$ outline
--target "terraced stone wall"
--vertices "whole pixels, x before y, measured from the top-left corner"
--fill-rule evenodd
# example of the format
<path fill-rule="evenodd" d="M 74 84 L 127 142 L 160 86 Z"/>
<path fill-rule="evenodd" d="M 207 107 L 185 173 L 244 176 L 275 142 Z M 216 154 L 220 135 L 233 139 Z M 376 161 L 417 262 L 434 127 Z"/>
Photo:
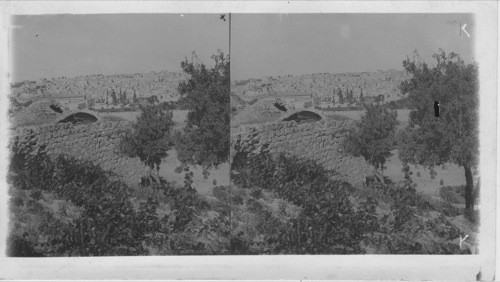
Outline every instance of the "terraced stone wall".
<path fill-rule="evenodd" d="M 295 121 L 267 124 L 263 125 L 241 126 L 237 130 L 232 132 L 232 142 L 233 156 L 237 152 L 257 153 L 262 152 L 267 152 L 274 153 L 283 152 L 292 154 L 301 157 L 315 160 L 326 168 L 338 173 L 337 178 L 348 182 L 356 186 L 362 185 L 366 178 L 371 173 L 371 168 L 362 157 L 354 157 L 342 151 L 340 147 L 340 143 L 345 136 L 348 129 L 353 126 L 353 122 L 349 120 L 333 121 L 322 120 L 314 123 L 297 124 Z"/>
<path fill-rule="evenodd" d="M 68 123 L 34 126 L 18 127 L 11 133 L 10 146 L 15 152 L 33 154 L 45 153 L 51 156 L 56 156 L 60 154 L 66 154 L 74 157 L 78 159 L 91 161 L 105 169 L 110 170 L 118 174 L 128 185 L 135 185 L 140 181 L 140 177 L 144 175 L 149 170 L 141 162 L 138 158 L 130 158 L 120 154 L 117 147 L 126 130 L 131 124 L 128 122 L 97 122 L 89 124 L 75 125 Z"/>

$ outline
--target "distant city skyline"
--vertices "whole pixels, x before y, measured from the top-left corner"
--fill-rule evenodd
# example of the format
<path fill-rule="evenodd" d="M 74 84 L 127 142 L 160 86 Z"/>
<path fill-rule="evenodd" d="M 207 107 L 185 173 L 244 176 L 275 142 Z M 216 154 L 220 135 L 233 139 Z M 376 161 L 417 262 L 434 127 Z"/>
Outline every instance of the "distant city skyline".
<path fill-rule="evenodd" d="M 416 50 L 424 61 L 432 65 L 435 61 L 431 56 L 441 48 L 447 52 L 457 52 L 467 63 L 474 59 L 474 22 L 473 15 L 467 14 L 237 14 L 232 16 L 231 77 L 232 81 L 253 78 L 261 78 L 269 76 L 300 75 L 316 73 L 352 73 L 392 69 L 403 70 L 402 61 Z M 460 30 L 460 23 L 467 24 L 466 30 L 470 37 Z"/>
<path fill-rule="evenodd" d="M 213 61 L 210 57 L 219 49 L 228 55 L 229 39 L 229 24 L 219 19 L 220 14 L 100 14 L 98 15 L 64 15 L 18 16 L 12 17 L 12 32 L 10 48 L 11 60 L 11 81 L 36 80 L 43 78 L 71 77 L 94 74 L 104 75 L 142 73 L 165 70 L 173 72 L 181 72 L 180 64 L 187 56 L 189 60 L 194 50 L 200 60 L 207 65 L 212 65 Z"/>

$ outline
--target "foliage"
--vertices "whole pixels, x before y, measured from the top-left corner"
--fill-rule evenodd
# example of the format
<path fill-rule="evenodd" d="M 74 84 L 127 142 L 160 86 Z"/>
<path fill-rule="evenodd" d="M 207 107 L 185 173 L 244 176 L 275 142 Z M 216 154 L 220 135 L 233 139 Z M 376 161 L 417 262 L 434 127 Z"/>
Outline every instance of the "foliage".
<path fill-rule="evenodd" d="M 131 130 L 125 135 L 121 143 L 122 151 L 129 156 L 138 156 L 144 164 L 158 171 L 162 160 L 167 156 L 167 152 L 173 145 L 171 131 L 174 124 L 171 111 L 169 109 L 168 104 L 151 105 L 141 106 L 141 114 L 133 125 Z"/>
<path fill-rule="evenodd" d="M 250 190 L 232 186 L 231 188 L 225 187 L 215 187 L 212 194 L 219 199 L 221 203 L 226 203 L 227 214 L 231 213 L 231 231 L 229 252 L 232 254 L 270 254 L 277 253 L 276 248 L 278 244 L 273 238 L 278 230 L 285 228 L 287 222 L 292 218 L 296 218 L 301 209 L 285 200 L 280 199 L 273 193 L 254 189 Z M 260 193 L 251 193 L 255 191 L 260 191 Z"/>
<path fill-rule="evenodd" d="M 431 167 L 429 171 L 430 177 L 430 179 L 434 180 L 437 174 L 437 173 L 433 167 Z"/>
<path fill-rule="evenodd" d="M 463 230 L 461 230 L 450 221 L 449 217 L 457 216 L 456 208 L 444 205 L 441 203 L 433 203 L 416 193 L 415 186 L 411 178 L 411 172 L 408 165 L 404 163 L 403 170 L 405 176 L 401 187 L 384 185 L 379 183 L 372 184 L 372 189 L 381 190 L 386 195 L 390 196 L 391 202 L 391 207 L 390 212 L 384 215 L 379 222 L 379 229 L 375 232 L 365 237 L 364 244 L 376 253 L 407 254 L 445 254 L 470 253 L 467 249 L 461 250 L 459 244 L 456 242 L 460 235 L 464 235 Z"/>
<path fill-rule="evenodd" d="M 122 92 L 121 87 L 120 89 L 120 96 L 119 94 L 120 103 L 124 104 L 128 103 L 127 102 L 126 90 Z"/>
<path fill-rule="evenodd" d="M 168 206 L 168 214 L 161 219 L 161 224 L 151 233 L 150 237 L 155 239 L 150 241 L 155 245 L 151 254 L 162 255 L 168 255 L 172 254 L 183 255 L 218 254 L 222 254 L 226 253 L 229 245 L 228 234 L 228 216 L 223 216 L 224 212 L 224 205 L 217 200 L 210 201 L 196 192 L 196 190 L 190 187 L 192 174 L 187 171 L 185 182 L 183 187 L 177 186 L 162 180 L 161 184 L 153 183 L 154 199 L 158 202 Z"/>
<path fill-rule="evenodd" d="M 396 118 L 398 113 L 383 106 L 367 106 L 365 115 L 361 117 L 361 121 L 357 123 L 355 127 L 348 133 L 342 144 L 343 148 L 349 153 L 355 156 L 363 156 L 367 162 L 374 166 L 375 173 L 383 183 L 384 180 L 382 170 L 387 158 L 391 156 L 391 152 L 394 148 L 395 132 L 398 122 Z M 380 169 L 380 175 L 378 172 Z"/>
<path fill-rule="evenodd" d="M 349 184 L 335 181 L 329 179 L 329 173 L 321 166 L 312 161 L 304 160 L 282 154 L 275 158 L 267 154 L 260 154 L 248 158 L 246 163 L 235 164 L 235 169 L 239 172 L 232 178 L 235 183 L 245 188 L 257 187 L 270 191 L 293 204 L 303 208 L 297 218 L 290 219 L 286 224 L 274 224 L 273 234 L 266 238 L 273 247 L 269 252 L 274 253 L 314 254 L 323 253 L 333 254 L 362 253 L 363 251 L 359 243 L 364 234 L 373 228 L 373 209 L 365 209 L 355 210 L 348 196 Z"/>
<path fill-rule="evenodd" d="M 24 194 L 26 207 L 18 212 L 14 212 L 15 217 L 27 213 L 35 216 L 23 225 L 15 225 L 12 233 L 11 242 L 21 241 L 27 244 L 35 251 L 46 256 L 89 256 L 118 255 L 134 255 L 147 254 L 142 242 L 151 227 L 150 220 L 156 217 L 153 211 L 147 209 L 136 211 L 130 199 L 131 191 L 126 185 L 119 181 L 110 180 L 109 173 L 90 163 L 83 163 L 60 155 L 56 160 L 52 160 L 45 156 L 38 155 L 24 160 L 25 164 L 16 171 L 11 171 L 10 183 L 19 191 L 31 191 Z M 78 214 L 72 218 L 62 218 L 52 211 L 45 198 L 46 194 L 53 195 L 58 199 L 66 201 L 67 205 L 74 206 Z M 30 229 L 30 224 L 40 224 L 38 228 Z M 18 222 L 23 222 L 22 218 L 18 218 Z"/>
<path fill-rule="evenodd" d="M 181 67 L 185 73 L 189 76 L 189 79 L 180 83 L 178 89 L 181 96 L 180 104 L 184 108 L 189 110 L 186 126 L 176 145 L 179 159 L 183 162 L 191 164 L 201 165 L 206 168 L 218 165 L 228 161 L 230 141 L 229 135 L 230 127 L 230 78 L 229 80 L 230 66 L 229 60 L 220 50 L 217 55 L 211 56 L 215 63 L 214 68 L 209 68 L 204 64 L 194 60 L 188 61 L 187 59 L 181 63 Z"/>
<path fill-rule="evenodd" d="M 236 221 L 232 251 L 237 254 L 321 254 L 376 253 L 410 254 L 431 253 L 464 253 L 454 241 L 463 233 L 444 216 L 428 219 L 419 214 L 435 212 L 434 204 L 419 195 L 411 178 L 412 173 L 407 163 L 402 167 L 405 177 L 402 183 L 386 185 L 379 183 L 372 183 L 371 193 L 363 199 L 356 199 L 348 196 L 348 184 L 340 183 L 330 180 L 327 171 L 313 162 L 283 155 L 274 157 L 264 154 L 237 158 L 233 168 L 236 172 L 232 178 L 235 183 L 247 191 L 243 196 L 243 204 L 233 202 L 233 214 Z M 298 207 L 296 214 L 277 212 L 273 207 L 278 198 L 283 198 L 285 207 L 289 210 L 294 206 Z M 380 206 L 375 191 L 380 191 L 390 203 L 390 209 L 381 214 L 378 210 Z M 233 193 L 238 190 L 234 188 Z"/>
<path fill-rule="evenodd" d="M 440 187 L 439 192 L 439 196 L 444 200 L 450 203 L 457 204 L 464 204 L 465 202 L 464 196 L 465 190 L 465 185 L 461 185 L 459 186 L 446 186 Z"/>
<path fill-rule="evenodd" d="M 117 97 L 116 93 L 114 89 L 112 89 L 111 93 L 112 101 L 113 105 L 117 105 L 118 100 Z"/>
<path fill-rule="evenodd" d="M 471 169 L 477 166 L 478 156 L 478 65 L 474 63 L 466 64 L 457 53 L 446 54 L 443 50 L 433 56 L 437 61 L 435 66 L 431 67 L 418 59 L 418 53 L 411 61 L 408 57 L 403 63 L 404 68 L 413 77 L 401 83 L 402 94 L 408 94 L 408 103 L 411 110 L 409 123 L 406 129 L 400 136 L 400 158 L 404 161 L 424 165 L 429 167 L 439 165 L 448 162 L 452 162 L 464 167 L 466 178 L 466 207 L 471 209 L 473 202 L 472 194 L 473 184 Z M 436 100 L 444 107 L 439 118 L 435 118 L 433 105 Z"/>
<path fill-rule="evenodd" d="M 232 163 L 232 179 L 235 184 L 230 192 L 225 189 L 225 197 L 219 189 L 216 193 L 228 205 L 227 210 L 231 211 L 233 218 L 230 247 L 229 252 L 233 254 L 339 254 L 362 253 L 389 254 L 466 254 L 472 251 L 468 249 L 460 249 L 458 238 L 467 234 L 472 234 L 469 243 L 476 244 L 473 228 L 474 221 L 455 223 L 461 211 L 453 205 L 418 194 L 408 163 L 403 164 L 404 179 L 397 183 L 371 183 L 363 195 L 355 190 L 346 183 L 341 183 L 330 179 L 332 174 L 314 162 L 284 155 L 272 156 L 268 154 L 237 156 Z"/>
<path fill-rule="evenodd" d="M 62 155 L 54 160 L 42 155 L 31 157 L 17 155 L 15 163 L 10 169 L 11 198 L 10 207 L 12 213 L 11 224 L 12 228 L 9 238 L 9 256 L 104 256 L 123 255 L 226 254 L 229 249 L 229 216 L 226 202 L 222 202 L 215 198 L 209 199 L 200 195 L 191 187 L 192 175 L 187 171 L 184 186 L 177 186 L 160 178 L 160 183 L 153 183 L 150 190 L 134 191 L 120 181 L 112 174 L 88 162 L 82 162 Z M 141 199 L 133 197 L 138 191 Z"/>
<path fill-rule="evenodd" d="M 133 89 L 133 96 L 132 101 L 133 103 L 137 103 L 138 101 L 137 94 L 136 96 L 136 91 L 137 90 Z"/>

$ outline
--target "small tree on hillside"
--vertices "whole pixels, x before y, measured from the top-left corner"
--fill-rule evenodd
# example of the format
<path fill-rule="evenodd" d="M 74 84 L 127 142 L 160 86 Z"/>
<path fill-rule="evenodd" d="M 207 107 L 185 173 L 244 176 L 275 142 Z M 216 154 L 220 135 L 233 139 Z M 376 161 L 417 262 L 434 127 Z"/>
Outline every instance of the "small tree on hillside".
<path fill-rule="evenodd" d="M 166 104 L 154 105 L 141 106 L 141 114 L 132 128 L 124 137 L 122 143 L 122 149 L 124 153 L 131 157 L 139 157 L 144 164 L 150 168 L 150 175 L 155 176 L 151 173 L 156 170 L 156 179 L 159 184 L 158 173 L 162 159 L 166 157 L 168 152 L 173 145 L 171 131 L 174 124 L 172 117 L 172 113 Z"/>
<path fill-rule="evenodd" d="M 401 84 L 402 94 L 408 94 L 408 103 L 411 109 L 409 124 L 401 135 L 400 148 L 400 156 L 402 160 L 431 167 L 443 164 L 447 162 L 452 162 L 464 167 L 466 182 L 465 194 L 466 208 L 473 208 L 473 178 L 471 169 L 477 167 L 478 157 L 478 67 L 476 63 L 465 64 L 458 54 L 453 53 L 447 54 L 441 49 L 434 57 L 437 63 L 434 67 L 430 67 L 425 63 L 419 61 L 417 52 L 413 60 L 407 59 L 403 61 L 403 65 L 412 78 L 405 81 Z M 434 116 L 434 104 L 435 100 L 443 105 L 439 119 Z"/>
<path fill-rule="evenodd" d="M 112 89 L 111 93 L 112 101 L 113 105 L 117 105 L 117 98 L 116 93 L 114 89 Z"/>
<path fill-rule="evenodd" d="M 340 104 L 344 103 L 344 99 L 342 91 L 339 87 L 337 93 L 339 99 L 339 103 L 342 103 Z"/>
<path fill-rule="evenodd" d="M 137 98 L 136 91 L 134 88 L 133 97 L 133 103 L 137 103 L 138 99 Z"/>
<path fill-rule="evenodd" d="M 176 145 L 179 159 L 185 163 L 197 165 L 202 165 L 205 169 L 229 161 L 230 137 L 230 65 L 229 60 L 219 49 L 218 54 L 211 56 L 215 63 L 214 68 L 208 68 L 205 64 L 198 62 L 196 56 L 190 61 L 186 60 L 181 63 L 182 70 L 188 75 L 189 79 L 180 83 L 178 89 L 181 96 L 179 103 L 183 108 L 189 110 L 185 127 Z"/>
<path fill-rule="evenodd" d="M 121 96 L 121 102 L 122 104 L 126 104 L 127 103 L 126 90 L 124 90 Z"/>
<path fill-rule="evenodd" d="M 357 122 L 355 127 L 351 129 L 342 145 L 345 151 L 355 156 L 363 156 L 367 162 L 374 167 L 374 175 L 378 178 L 380 182 L 385 183 L 383 173 L 383 167 L 387 158 L 392 155 L 391 150 L 395 149 L 395 131 L 398 124 L 397 117 L 397 112 L 382 106 L 367 106 L 365 114 L 361 119 L 361 121 Z"/>

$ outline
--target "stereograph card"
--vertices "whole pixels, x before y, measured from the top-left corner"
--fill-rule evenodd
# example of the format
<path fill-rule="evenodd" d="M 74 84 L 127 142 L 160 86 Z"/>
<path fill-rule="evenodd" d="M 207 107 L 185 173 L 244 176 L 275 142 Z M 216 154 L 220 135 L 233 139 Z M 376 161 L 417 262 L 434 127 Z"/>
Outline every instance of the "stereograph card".
<path fill-rule="evenodd" d="M 496 271 L 496 155 L 498 5 L 494 2 L 409 1 L 269 2 L 158 2 L 154 1 L 48 2 L 2 2 L 2 110 L 2 200 L 0 205 L 1 279 L 21 279 L 252 280 L 494 280 Z"/>

